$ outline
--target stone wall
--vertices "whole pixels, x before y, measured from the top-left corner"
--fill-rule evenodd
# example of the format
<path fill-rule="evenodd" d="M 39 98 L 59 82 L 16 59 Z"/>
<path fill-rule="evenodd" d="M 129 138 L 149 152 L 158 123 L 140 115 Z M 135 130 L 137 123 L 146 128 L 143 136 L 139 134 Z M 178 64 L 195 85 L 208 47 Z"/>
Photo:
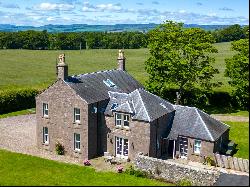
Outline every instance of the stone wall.
<path fill-rule="evenodd" d="M 193 183 L 191 184 L 193 185 L 206 186 L 210 186 L 214 184 L 218 178 L 220 174 L 219 171 L 209 170 L 201 168 L 188 166 L 189 165 L 182 164 L 167 160 L 163 160 L 150 157 L 141 155 L 137 155 L 137 156 L 134 162 L 136 168 L 147 172 L 152 175 L 156 178 L 162 178 L 170 182 L 177 183 L 182 180 L 186 179 Z"/>
<path fill-rule="evenodd" d="M 82 160 L 89 158 L 88 149 L 88 113 L 88 104 L 76 95 L 75 91 L 68 86 L 63 80 L 59 79 L 46 90 L 36 97 L 36 110 L 37 130 L 36 128 L 37 136 L 37 145 L 38 147 L 55 153 L 55 146 L 56 142 L 60 142 L 64 146 L 65 150 L 65 155 L 67 155 L 78 158 Z M 79 133 L 81 142 L 80 151 L 74 151 L 74 133 Z M 48 127 L 49 135 L 49 144 L 43 144 L 43 127 Z M 74 107 L 80 108 L 80 123 L 74 123 Z M 48 117 L 43 117 L 43 103 L 48 103 Z"/>
<path fill-rule="evenodd" d="M 216 162 L 216 166 L 223 168 L 230 169 L 238 171 L 246 172 L 249 173 L 249 160 L 247 159 L 245 159 L 234 157 L 223 155 L 218 154 L 214 154 L 215 162 Z"/>

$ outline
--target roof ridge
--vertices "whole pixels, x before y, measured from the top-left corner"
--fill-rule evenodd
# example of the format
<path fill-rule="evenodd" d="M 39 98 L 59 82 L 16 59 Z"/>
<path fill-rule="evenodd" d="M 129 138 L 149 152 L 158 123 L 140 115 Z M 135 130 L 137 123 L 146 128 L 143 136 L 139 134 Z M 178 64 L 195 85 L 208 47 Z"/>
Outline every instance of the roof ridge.
<path fill-rule="evenodd" d="M 202 122 L 202 123 L 204 126 L 209 135 L 213 142 L 214 140 L 214 139 L 207 127 L 200 114 L 199 113 L 197 108 L 195 107 L 191 107 L 195 109 L 195 111 L 198 115 Z"/>
<path fill-rule="evenodd" d="M 148 118 L 149 122 L 151 119 L 149 115 L 146 107 L 140 94 L 139 89 L 134 90 L 137 91 L 142 102 L 143 107 L 145 108 L 146 114 Z"/>
<path fill-rule="evenodd" d="M 113 71 L 115 70 L 120 71 L 116 69 L 112 69 L 110 70 L 101 70 L 93 72 L 88 72 L 83 74 L 73 75 L 74 76 L 81 76 L 93 74 L 99 73 Z"/>

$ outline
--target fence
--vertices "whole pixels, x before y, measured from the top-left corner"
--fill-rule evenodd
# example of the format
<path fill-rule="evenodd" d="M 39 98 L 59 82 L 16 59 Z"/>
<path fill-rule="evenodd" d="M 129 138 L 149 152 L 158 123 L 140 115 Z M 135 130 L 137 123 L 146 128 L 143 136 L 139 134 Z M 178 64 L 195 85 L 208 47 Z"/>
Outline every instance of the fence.
<path fill-rule="evenodd" d="M 245 159 L 234 157 L 223 155 L 218 154 L 214 154 L 215 160 L 217 166 L 220 167 L 228 169 L 231 169 L 244 172 L 248 172 L 249 174 L 249 160 L 247 159 Z"/>

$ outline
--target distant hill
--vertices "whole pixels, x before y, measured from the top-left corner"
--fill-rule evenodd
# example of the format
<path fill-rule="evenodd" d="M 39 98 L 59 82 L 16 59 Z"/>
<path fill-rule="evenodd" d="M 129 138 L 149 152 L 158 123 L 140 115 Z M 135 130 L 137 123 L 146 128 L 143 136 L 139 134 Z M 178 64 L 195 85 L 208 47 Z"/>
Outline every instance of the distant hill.
<path fill-rule="evenodd" d="M 148 24 L 125 24 L 105 25 L 94 25 L 82 24 L 62 25 L 46 25 L 37 27 L 31 26 L 19 26 L 8 24 L 0 24 L 0 31 L 11 32 L 23 31 L 28 30 L 34 30 L 39 31 L 46 30 L 53 33 L 56 32 L 81 32 L 88 31 L 109 32 L 113 32 L 132 31 L 147 32 L 152 29 L 159 25 L 159 24 L 150 23 Z M 189 28 L 198 27 L 207 30 L 212 30 L 224 28 L 230 25 L 207 25 L 189 24 L 185 24 L 184 27 Z"/>

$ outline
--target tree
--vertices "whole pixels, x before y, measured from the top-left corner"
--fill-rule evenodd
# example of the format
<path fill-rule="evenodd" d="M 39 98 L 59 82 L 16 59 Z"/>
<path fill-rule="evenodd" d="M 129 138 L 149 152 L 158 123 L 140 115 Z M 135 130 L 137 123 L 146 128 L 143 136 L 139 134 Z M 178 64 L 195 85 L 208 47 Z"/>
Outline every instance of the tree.
<path fill-rule="evenodd" d="M 249 38 L 245 38 L 247 39 L 241 39 L 232 43 L 231 45 L 233 50 L 237 51 L 239 53 L 235 54 L 232 58 L 229 58 L 225 59 L 226 65 L 225 76 L 229 77 L 230 79 L 229 84 L 235 88 L 233 92 L 233 93 L 237 100 L 239 105 L 242 107 L 249 109 L 248 107 L 249 103 L 249 51 Z M 248 34 L 245 35 L 249 36 Z"/>
<path fill-rule="evenodd" d="M 183 29 L 183 23 L 178 23 L 171 21 L 166 21 L 158 27 L 150 32 L 149 33 L 149 48 L 151 56 L 149 58 L 146 62 L 146 70 L 149 75 L 149 79 L 146 84 L 147 89 L 162 96 L 170 88 L 177 87 L 178 91 L 177 104 L 181 100 L 185 90 L 194 90 L 198 88 L 209 90 L 214 86 L 218 86 L 218 83 L 212 83 L 211 80 L 216 73 L 220 72 L 211 65 L 216 60 L 208 55 L 210 53 L 214 53 L 218 51 L 212 44 L 214 41 L 212 35 L 199 28 L 195 28 Z"/>

